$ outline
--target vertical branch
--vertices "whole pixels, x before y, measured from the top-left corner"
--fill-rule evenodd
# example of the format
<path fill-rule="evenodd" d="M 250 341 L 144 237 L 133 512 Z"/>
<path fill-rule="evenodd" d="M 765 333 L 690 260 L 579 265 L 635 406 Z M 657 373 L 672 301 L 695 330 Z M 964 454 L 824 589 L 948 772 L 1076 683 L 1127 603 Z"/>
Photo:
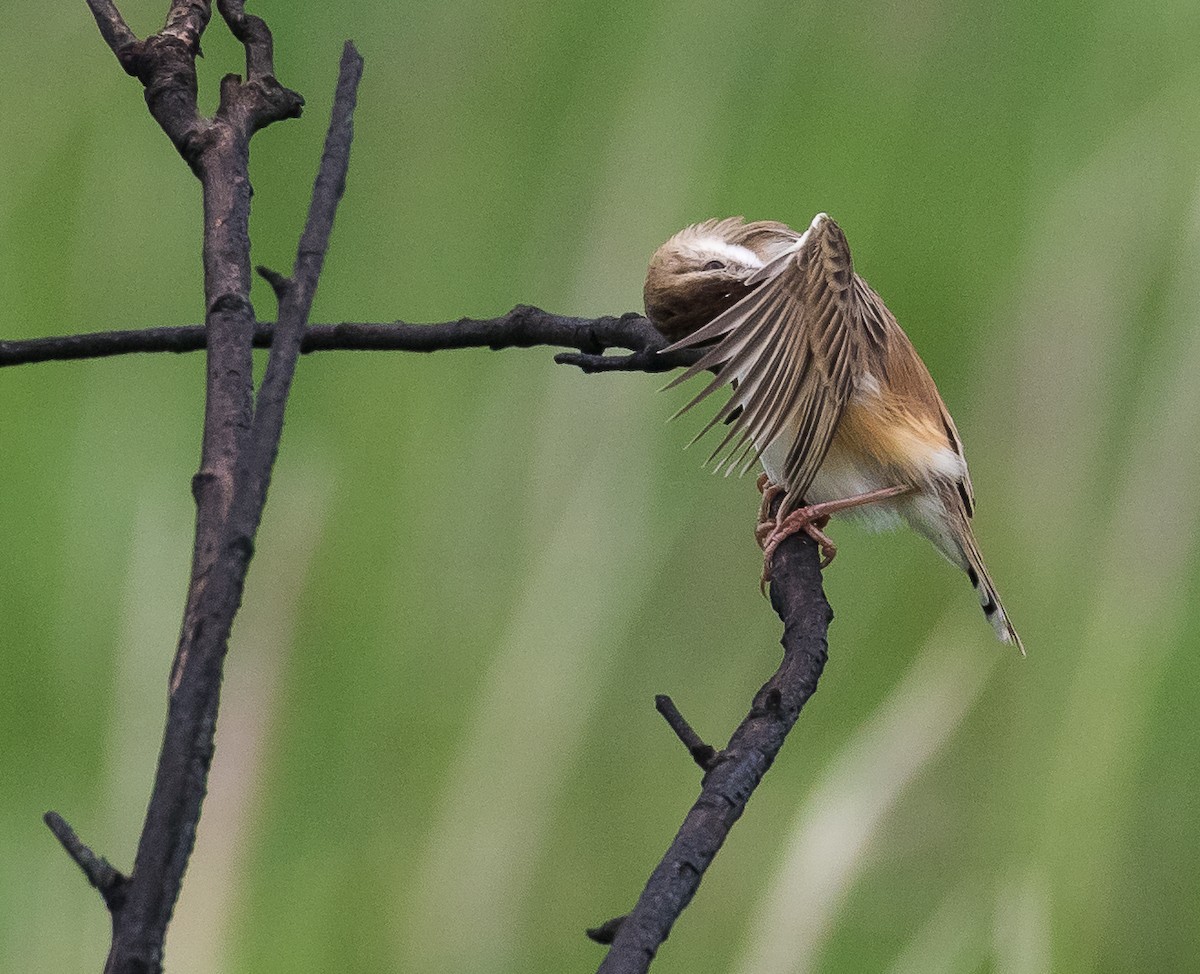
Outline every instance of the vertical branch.
<path fill-rule="evenodd" d="M 258 404 L 246 428 L 235 433 L 234 473 L 227 503 L 223 480 L 211 480 L 226 518 L 211 535 L 217 538 L 214 560 L 195 576 L 177 656 L 160 764 L 112 957 L 131 957 L 134 963 L 161 963 L 162 940 L 193 843 L 212 755 L 222 667 L 232 623 L 238 609 L 282 429 L 285 403 L 340 192 L 314 199 L 308 222 L 325 228 L 312 245 L 320 251 L 317 261 L 306 260 L 303 249 L 297 259 L 297 279 L 283 287 L 279 322 Z M 344 57 L 329 141 L 338 143 L 335 151 L 326 150 L 317 184 L 344 185 L 352 132 L 349 122 L 362 61 L 350 46 Z M 248 301 L 240 299 L 224 308 L 222 327 L 236 328 L 248 357 L 250 331 L 240 330 L 247 314 L 254 320 Z M 221 477 L 227 476 L 227 455 L 221 454 Z M 126 925 L 129 929 L 128 946 L 120 941 Z M 217 372 L 209 381 L 227 379 L 229 374 Z M 235 414 L 239 419 L 245 415 L 240 400 Z M 114 972 L 138 969 L 114 965 Z"/>
<path fill-rule="evenodd" d="M 261 511 L 283 423 L 283 414 L 332 230 L 336 208 L 344 192 L 353 132 L 353 114 L 363 63 L 353 44 L 347 41 L 343 51 L 331 119 L 291 277 L 285 278 L 260 266 L 259 272 L 272 286 L 279 301 L 279 314 L 268 363 L 256 402 L 251 458 L 259 468 L 248 470 L 250 492 Z"/>
<path fill-rule="evenodd" d="M 285 404 L 348 164 L 352 114 L 362 61 L 349 44 L 344 54 L 330 129 L 293 278 L 275 280 L 281 311 L 257 413 L 254 406 L 251 353 L 256 320 L 250 300 L 249 143 L 255 132 L 274 121 L 299 115 L 304 100 L 274 79 L 271 33 L 262 19 L 245 14 L 241 1 L 221 0 L 218 10 L 246 50 L 247 79 L 228 74 L 222 81 L 219 107 L 211 121 L 197 111 L 195 60 L 212 5 L 201 0 L 173 0 L 163 31 L 139 42 L 110 0 L 87 0 L 101 32 L 127 72 L 143 81 L 148 108 L 202 183 L 204 223 L 203 249 L 207 361 L 205 418 L 199 471 L 193 481 L 197 512 L 191 578 L 172 674 L 163 746 L 131 876 L 119 880 L 120 896 L 105 896 L 113 917 L 113 939 L 105 970 L 110 974 L 156 974 L 161 971 L 164 939 L 194 842 L 211 762 L 223 664 L 233 620 L 238 608 L 282 428 Z M 100 861 L 63 824 L 55 833 L 94 883 L 112 878 L 93 865 Z"/>
<path fill-rule="evenodd" d="M 222 79 L 220 103 L 203 150 L 193 164 L 203 189 L 204 211 L 203 255 L 208 353 L 205 423 L 200 469 L 192 484 L 197 504 L 196 540 L 193 555 L 192 582 L 183 629 L 186 635 L 207 570 L 213 564 L 232 502 L 236 466 L 250 429 L 252 414 L 252 338 L 256 317 L 251 301 L 249 218 L 252 190 L 248 172 L 250 139 L 256 131 L 270 122 L 300 115 L 304 100 L 274 80 L 271 35 L 262 19 L 244 14 L 241 4 L 222 3 L 219 9 L 247 50 L 247 64 L 256 68 L 244 84 L 235 74 Z M 171 685 L 177 688 L 187 657 L 187 646 L 182 638 Z"/>

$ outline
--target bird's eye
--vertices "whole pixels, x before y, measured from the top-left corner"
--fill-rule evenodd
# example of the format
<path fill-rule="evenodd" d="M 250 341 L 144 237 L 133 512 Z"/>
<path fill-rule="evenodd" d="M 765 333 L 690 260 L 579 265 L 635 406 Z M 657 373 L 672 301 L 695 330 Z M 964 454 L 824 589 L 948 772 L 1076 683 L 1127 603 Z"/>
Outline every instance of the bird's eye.
<path fill-rule="evenodd" d="M 721 270 L 726 266 L 721 260 L 711 260 L 704 264 L 702 270 L 707 271 Z"/>

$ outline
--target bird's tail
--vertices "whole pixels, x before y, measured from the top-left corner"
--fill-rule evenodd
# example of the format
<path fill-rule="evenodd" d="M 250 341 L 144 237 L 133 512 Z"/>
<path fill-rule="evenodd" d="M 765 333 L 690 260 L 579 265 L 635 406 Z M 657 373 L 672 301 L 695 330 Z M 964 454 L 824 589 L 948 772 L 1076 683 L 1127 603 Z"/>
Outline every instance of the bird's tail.
<path fill-rule="evenodd" d="M 984 613 L 1002 642 L 1014 644 L 1023 657 L 1025 653 L 1023 643 L 1007 615 L 994 584 L 987 570 L 968 523 L 964 523 L 957 539 L 961 559 L 960 563 L 965 570 L 977 594 Z"/>

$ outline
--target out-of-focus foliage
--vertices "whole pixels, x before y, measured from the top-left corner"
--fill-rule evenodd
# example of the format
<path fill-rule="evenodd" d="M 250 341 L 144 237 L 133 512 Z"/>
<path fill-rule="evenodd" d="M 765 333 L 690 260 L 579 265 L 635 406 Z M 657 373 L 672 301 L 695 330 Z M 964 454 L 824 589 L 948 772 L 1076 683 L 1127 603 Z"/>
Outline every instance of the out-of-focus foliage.
<path fill-rule="evenodd" d="M 355 38 L 366 59 L 351 174 L 313 320 L 435 320 L 498 313 L 521 301 L 579 315 L 636 309 L 647 255 L 684 223 L 733 212 L 802 224 L 825 209 L 845 227 L 860 272 L 884 295 L 930 366 L 960 424 L 978 488 L 978 537 L 1030 653 L 1026 661 L 995 645 L 967 583 L 918 539 L 834 525 L 842 553 L 826 579 L 837 614 L 823 686 L 655 966 L 665 972 L 1059 972 L 1187 969 L 1200 952 L 1196 591 L 1200 393 L 1197 6 L 1018 1 L 1000 4 L 709 2 L 330 4 L 253 2 L 275 29 L 279 76 L 307 97 L 305 118 L 264 131 L 253 146 L 255 260 L 289 267 L 326 121 L 342 38 Z M 211 792 L 168 948 L 171 972 L 586 971 L 601 955 L 581 930 L 628 908 L 696 791 L 696 773 L 651 708 L 653 692 L 670 692 L 706 737 L 720 744 L 777 658 L 778 622 L 758 594 L 752 482 L 711 479 L 682 447 L 700 419 L 665 425 L 684 394 L 656 395 L 656 376 L 579 376 L 537 351 L 416 354 L 329 353 L 302 360 L 244 608 L 233 635 Z M 121 868 L 131 864 L 158 745 L 188 563 L 204 359 L 163 355 L 0 371 L 0 966 L 9 971 L 97 971 L 108 941 L 105 911 L 39 821 L 53 807 Z M 5 338 L 201 320 L 198 189 L 79 4 L 8 4 L 0 44 L 0 243 Z M 240 52 L 217 21 L 205 37 L 201 97 L 211 110 L 221 73 L 240 68 Z M 158 27 L 165 2 L 123 3 L 140 35 Z M 255 285 L 260 315 L 274 315 L 269 289 Z"/>

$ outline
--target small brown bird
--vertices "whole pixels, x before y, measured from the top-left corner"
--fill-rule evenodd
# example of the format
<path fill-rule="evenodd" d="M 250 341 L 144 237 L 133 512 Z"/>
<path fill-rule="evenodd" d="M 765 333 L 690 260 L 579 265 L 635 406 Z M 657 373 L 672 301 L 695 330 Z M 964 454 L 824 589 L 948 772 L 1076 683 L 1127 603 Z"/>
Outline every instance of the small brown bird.
<path fill-rule="evenodd" d="M 733 393 L 696 439 L 723 421 L 730 429 L 711 456 L 727 474 L 740 466 L 742 474 L 761 458 L 763 503 L 756 535 L 764 550 L 764 582 L 776 547 L 789 534 L 804 530 L 820 544 L 825 565 L 837 550 L 822 530 L 831 514 L 851 512 L 883 528 L 904 519 L 968 576 L 999 639 L 1024 648 L 1002 605 L 971 531 L 974 497 L 961 442 L 954 423 L 924 363 L 880 297 L 854 271 L 845 235 L 834 221 L 821 212 L 803 234 L 777 221 L 745 222 L 741 217 L 706 221 L 680 231 L 657 250 L 650 262 L 644 290 L 646 315 L 672 344 L 665 352 L 702 345 L 703 357 L 667 387 L 671 388 L 710 368 L 717 376 L 679 412 L 685 412 L 722 386 L 732 385 Z M 767 514 L 769 503 L 781 490 L 786 494 L 774 519 Z"/>

